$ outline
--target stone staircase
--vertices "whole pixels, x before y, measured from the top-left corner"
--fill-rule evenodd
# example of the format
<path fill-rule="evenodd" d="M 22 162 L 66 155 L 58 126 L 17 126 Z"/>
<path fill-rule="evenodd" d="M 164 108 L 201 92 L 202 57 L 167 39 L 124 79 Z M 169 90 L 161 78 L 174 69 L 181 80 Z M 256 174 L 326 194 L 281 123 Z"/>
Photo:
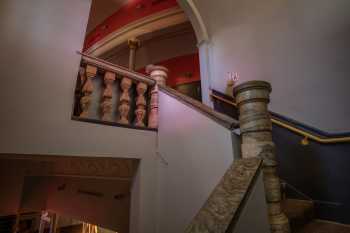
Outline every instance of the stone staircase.
<path fill-rule="evenodd" d="M 323 220 L 315 219 L 314 208 L 314 204 L 312 201 L 295 199 L 286 199 L 282 202 L 282 206 L 284 211 L 289 219 L 292 231 L 292 233 L 350 233 L 350 225 L 346 225 L 328 221 Z"/>

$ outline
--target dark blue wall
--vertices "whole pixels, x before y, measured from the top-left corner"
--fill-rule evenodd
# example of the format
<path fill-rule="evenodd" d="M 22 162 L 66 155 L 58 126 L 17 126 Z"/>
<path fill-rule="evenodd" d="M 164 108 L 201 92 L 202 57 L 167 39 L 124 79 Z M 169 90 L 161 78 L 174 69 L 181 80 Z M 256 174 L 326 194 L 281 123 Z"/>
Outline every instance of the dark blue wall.
<path fill-rule="evenodd" d="M 273 126 L 273 139 L 276 145 L 277 155 L 279 163 L 279 169 L 280 177 L 299 191 L 305 194 L 315 201 L 316 210 L 315 212 L 318 218 L 330 220 L 350 224 L 350 144 L 320 144 L 312 141 L 306 146 L 300 145 L 301 137 L 285 129 L 278 126 Z M 292 189 L 286 194 L 292 196 L 296 194 Z"/>
<path fill-rule="evenodd" d="M 320 144 L 310 140 L 310 144 L 306 146 L 301 145 L 302 137 L 284 128 L 274 125 L 273 128 L 273 139 L 276 145 L 277 158 L 279 163 L 279 171 L 281 179 L 288 184 L 286 191 L 287 197 L 300 198 L 307 199 L 307 196 L 315 201 L 315 213 L 317 218 L 335 221 L 347 224 L 350 224 L 350 143 L 336 144 Z M 218 100 L 214 100 L 214 108 L 218 111 L 227 114 L 234 118 L 238 119 L 238 111 L 233 106 Z M 219 93 L 213 93 L 224 97 L 229 100 L 233 99 Z M 298 125 L 299 128 L 312 128 L 302 125 Z M 294 121 L 290 124 L 296 124 Z M 286 121 L 286 117 L 282 120 Z"/>

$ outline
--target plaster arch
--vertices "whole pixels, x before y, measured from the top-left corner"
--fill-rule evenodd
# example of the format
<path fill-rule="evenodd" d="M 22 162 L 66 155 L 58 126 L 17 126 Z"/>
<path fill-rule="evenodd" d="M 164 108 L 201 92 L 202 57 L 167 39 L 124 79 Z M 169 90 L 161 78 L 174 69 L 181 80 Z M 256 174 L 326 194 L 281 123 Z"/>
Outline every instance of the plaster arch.
<path fill-rule="evenodd" d="M 209 40 L 209 36 L 205 25 L 201 15 L 193 0 L 177 0 L 178 3 L 189 19 L 195 31 L 198 43 L 199 44 Z"/>
<path fill-rule="evenodd" d="M 208 31 L 201 15 L 198 9 L 193 0 L 176 0 L 190 21 L 195 32 L 197 39 L 197 44 L 199 53 L 200 67 L 201 82 L 202 98 L 202 102 L 208 106 L 212 106 L 212 103 L 210 99 L 211 79 L 212 73 L 211 65 L 212 65 L 210 53 L 211 55 L 211 48 L 209 36 Z"/>

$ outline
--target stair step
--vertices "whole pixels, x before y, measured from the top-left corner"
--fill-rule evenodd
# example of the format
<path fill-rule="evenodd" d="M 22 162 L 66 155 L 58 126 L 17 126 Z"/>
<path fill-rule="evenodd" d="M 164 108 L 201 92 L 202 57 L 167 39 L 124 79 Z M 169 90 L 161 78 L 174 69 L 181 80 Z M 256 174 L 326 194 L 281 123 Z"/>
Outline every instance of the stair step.
<path fill-rule="evenodd" d="M 350 233 L 350 225 L 338 224 L 340 223 L 326 221 L 322 220 L 314 220 L 307 224 L 299 230 L 294 233 Z"/>
<path fill-rule="evenodd" d="M 314 204 L 312 201 L 295 199 L 286 199 L 282 201 L 282 206 L 283 210 L 289 219 L 292 232 L 296 232 L 304 226 L 312 221 L 314 217 Z"/>

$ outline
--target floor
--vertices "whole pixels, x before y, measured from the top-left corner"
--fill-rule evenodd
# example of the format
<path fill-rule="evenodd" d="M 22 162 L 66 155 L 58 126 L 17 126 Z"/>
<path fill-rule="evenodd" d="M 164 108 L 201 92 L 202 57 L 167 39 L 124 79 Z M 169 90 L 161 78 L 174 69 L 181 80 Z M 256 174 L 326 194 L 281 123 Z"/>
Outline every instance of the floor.
<path fill-rule="evenodd" d="M 313 221 L 309 223 L 302 227 L 299 231 L 295 232 L 296 233 L 350 233 L 350 226 L 321 220 L 313 220 Z"/>

